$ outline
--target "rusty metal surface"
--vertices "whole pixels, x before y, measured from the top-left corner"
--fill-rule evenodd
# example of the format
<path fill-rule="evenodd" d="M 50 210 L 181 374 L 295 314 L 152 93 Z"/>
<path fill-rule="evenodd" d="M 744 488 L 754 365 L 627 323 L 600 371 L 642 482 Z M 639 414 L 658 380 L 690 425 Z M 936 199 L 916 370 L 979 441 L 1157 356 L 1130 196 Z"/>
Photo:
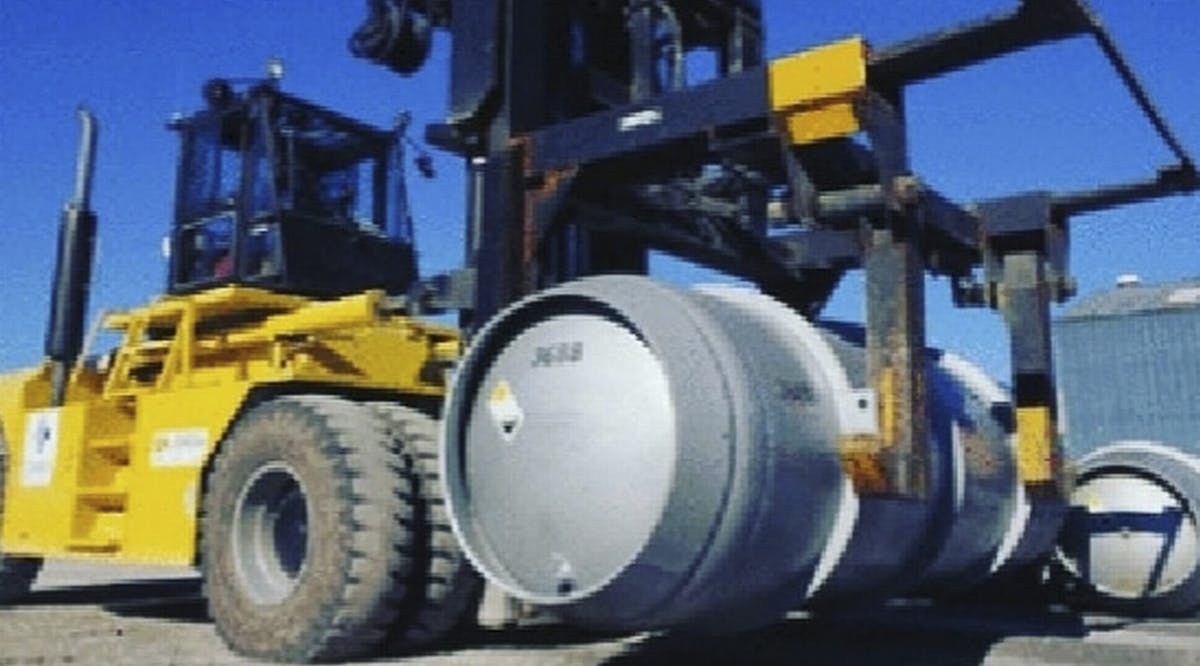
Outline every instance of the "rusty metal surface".
<path fill-rule="evenodd" d="M 865 258 L 867 305 L 867 362 L 871 385 L 877 392 L 880 405 L 880 445 L 877 459 L 887 480 L 885 488 L 870 488 L 867 477 L 855 476 L 855 485 L 862 491 L 913 497 L 927 497 L 929 492 L 929 445 L 926 392 L 923 369 L 925 308 L 922 275 L 918 247 L 911 237 L 905 238 L 892 229 L 875 229 Z"/>

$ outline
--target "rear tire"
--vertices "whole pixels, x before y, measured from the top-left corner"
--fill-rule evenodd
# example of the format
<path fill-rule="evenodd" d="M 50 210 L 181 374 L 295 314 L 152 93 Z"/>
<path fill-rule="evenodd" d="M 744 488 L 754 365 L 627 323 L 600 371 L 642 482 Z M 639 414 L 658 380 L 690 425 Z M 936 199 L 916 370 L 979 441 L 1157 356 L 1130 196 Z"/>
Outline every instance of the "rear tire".
<path fill-rule="evenodd" d="M 407 604 L 408 582 L 414 567 L 414 479 L 397 440 L 388 434 L 371 408 L 333 396 L 294 396 L 275 399 L 257 406 L 238 419 L 212 464 L 203 503 L 201 562 L 210 613 L 222 638 L 238 653 L 271 660 L 301 662 L 347 659 L 376 651 Z"/>
<path fill-rule="evenodd" d="M 402 443 L 415 478 L 417 506 L 414 524 L 414 568 L 408 597 L 388 640 L 389 652 L 408 652 L 443 640 L 455 633 L 473 626 L 483 595 L 484 581 L 468 560 L 452 530 L 440 477 L 437 424 L 433 419 L 421 412 L 392 403 L 372 403 L 373 407 L 394 441 Z"/>
<path fill-rule="evenodd" d="M 42 559 L 35 557 L 17 557 L 0 554 L 0 605 L 12 604 L 26 597 L 42 566 Z M 6 474 L 8 462 L 6 440 L 0 426 L 0 519 L 3 515 Z"/>

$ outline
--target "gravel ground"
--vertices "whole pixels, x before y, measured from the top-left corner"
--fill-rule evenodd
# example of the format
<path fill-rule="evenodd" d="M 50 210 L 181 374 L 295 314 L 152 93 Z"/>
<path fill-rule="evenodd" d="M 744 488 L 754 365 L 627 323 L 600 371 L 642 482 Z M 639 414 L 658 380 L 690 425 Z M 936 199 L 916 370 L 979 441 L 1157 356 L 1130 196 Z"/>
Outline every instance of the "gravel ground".
<path fill-rule="evenodd" d="M 556 627 L 477 631 L 449 651 L 403 658 L 385 657 L 369 662 L 449 666 L 485 665 L 514 666 L 685 664 L 824 664 L 848 666 L 881 664 L 934 666 L 1063 664 L 1200 664 L 1200 621 L 1142 621 L 1060 612 L 972 608 L 938 609 L 921 606 L 899 606 L 830 618 L 795 617 L 765 630 L 723 639 L 645 634 L 618 638 L 593 636 Z M 151 665 L 260 664 L 228 652 L 208 622 L 195 573 L 186 569 L 159 570 L 52 563 L 47 565 L 31 599 L 16 608 L 0 610 L 0 666 L 43 664 Z"/>

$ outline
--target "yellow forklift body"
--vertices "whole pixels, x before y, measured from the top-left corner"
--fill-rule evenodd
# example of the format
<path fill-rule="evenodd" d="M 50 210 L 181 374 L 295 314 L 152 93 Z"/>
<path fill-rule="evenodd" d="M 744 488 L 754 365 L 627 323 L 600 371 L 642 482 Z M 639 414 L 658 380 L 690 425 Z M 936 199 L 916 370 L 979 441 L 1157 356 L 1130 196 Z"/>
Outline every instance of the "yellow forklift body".
<path fill-rule="evenodd" d="M 459 342 L 454 329 L 407 318 L 382 292 L 370 291 L 334 300 L 323 301 L 235 285 L 187 295 L 164 296 L 146 307 L 106 316 L 103 326 L 124 333 L 121 345 L 100 359 L 90 359 L 74 368 L 63 407 L 50 408 L 49 365 L 0 377 L 0 413 L 8 450 L 0 548 L 7 554 L 101 558 L 115 561 L 186 565 L 194 562 L 197 509 L 205 465 L 238 412 L 256 389 L 439 398 L 444 392 L 444 370 L 457 357 Z"/>

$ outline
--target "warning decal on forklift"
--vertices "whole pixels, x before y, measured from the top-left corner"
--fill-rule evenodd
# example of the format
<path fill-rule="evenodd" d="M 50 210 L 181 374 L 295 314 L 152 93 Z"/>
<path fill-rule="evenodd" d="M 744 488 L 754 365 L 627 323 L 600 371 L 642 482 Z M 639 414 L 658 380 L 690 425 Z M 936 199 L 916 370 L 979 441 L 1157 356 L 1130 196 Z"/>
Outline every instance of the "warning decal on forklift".
<path fill-rule="evenodd" d="M 203 428 L 190 428 L 192 429 L 162 430 L 153 433 L 150 449 L 150 466 L 155 467 L 198 467 L 203 463 L 209 440 L 208 430 Z"/>
<path fill-rule="evenodd" d="M 503 380 L 494 386 L 488 398 L 488 409 L 496 426 L 505 442 L 511 443 L 515 438 L 523 421 L 524 414 L 518 403 L 508 382 Z"/>
<path fill-rule="evenodd" d="M 32 412 L 28 414 L 25 428 L 20 481 L 23 486 L 32 487 L 50 486 L 56 464 L 60 409 L 46 409 Z"/>

